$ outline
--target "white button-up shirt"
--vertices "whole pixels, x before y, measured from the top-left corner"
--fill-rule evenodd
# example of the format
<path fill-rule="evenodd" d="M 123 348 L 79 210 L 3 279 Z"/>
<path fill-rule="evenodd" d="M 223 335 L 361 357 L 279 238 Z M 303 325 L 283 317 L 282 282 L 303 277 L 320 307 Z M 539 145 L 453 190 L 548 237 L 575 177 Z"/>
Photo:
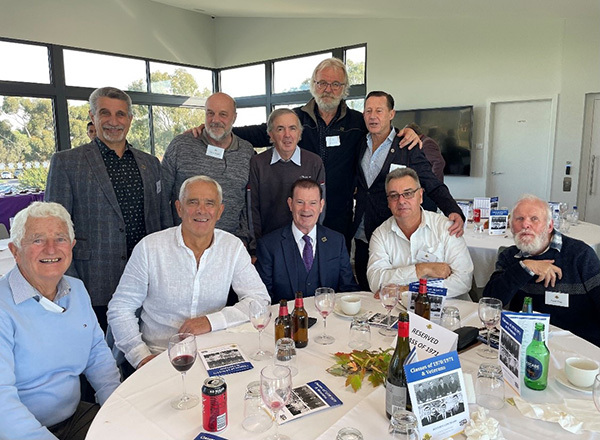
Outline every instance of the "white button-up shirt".
<path fill-rule="evenodd" d="M 271 300 L 263 283 L 251 262 L 250 256 L 238 237 L 215 228 L 213 244 L 202 253 L 198 266 L 193 251 L 184 244 L 180 226 L 147 235 L 134 249 L 115 293 L 109 304 L 108 320 L 114 336 L 116 345 L 134 367 L 147 356 L 167 349 L 169 337 L 177 332 L 185 320 L 206 315 L 214 331 L 248 322 L 248 303 L 255 298 Z M 231 286 L 241 300 L 233 306 L 225 307 Z M 140 323 L 134 313 L 142 306 Z"/>
<path fill-rule="evenodd" d="M 419 280 L 416 273 L 416 264 L 422 262 L 444 262 L 450 265 L 452 274 L 442 282 L 447 291 L 447 297 L 456 297 L 469 292 L 472 281 L 473 265 L 464 237 L 451 236 L 448 230 L 451 222 L 443 215 L 427 211 L 421 210 L 421 223 L 409 240 L 401 230 L 393 216 L 387 220 L 374 232 L 370 242 L 367 276 L 371 290 L 376 291 L 382 283 L 397 283 L 405 285 Z"/>

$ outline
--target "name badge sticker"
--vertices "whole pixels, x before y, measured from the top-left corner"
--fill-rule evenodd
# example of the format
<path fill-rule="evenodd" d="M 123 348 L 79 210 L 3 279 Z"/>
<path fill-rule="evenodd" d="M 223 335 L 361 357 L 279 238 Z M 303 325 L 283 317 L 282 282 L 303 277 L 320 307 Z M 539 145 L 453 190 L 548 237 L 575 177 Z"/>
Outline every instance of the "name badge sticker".
<path fill-rule="evenodd" d="M 407 167 L 404 165 L 399 164 L 395 164 L 391 163 L 390 166 L 389 172 L 391 172 L 397 169 L 402 169 Z"/>
<path fill-rule="evenodd" d="M 207 148 L 206 155 L 212 157 L 219 159 L 223 159 L 224 155 L 224 149 L 216 146 L 210 145 L 208 145 Z"/>
<path fill-rule="evenodd" d="M 326 146 L 329 147 L 341 146 L 340 138 L 339 136 L 327 136 L 326 139 Z"/>
<path fill-rule="evenodd" d="M 569 307 L 569 295 L 565 293 L 546 291 L 545 294 L 545 305 L 551 305 L 561 307 Z"/>
<path fill-rule="evenodd" d="M 433 253 L 427 252 L 423 250 L 419 250 L 417 253 L 416 258 L 419 262 L 437 262 L 437 258 Z"/>

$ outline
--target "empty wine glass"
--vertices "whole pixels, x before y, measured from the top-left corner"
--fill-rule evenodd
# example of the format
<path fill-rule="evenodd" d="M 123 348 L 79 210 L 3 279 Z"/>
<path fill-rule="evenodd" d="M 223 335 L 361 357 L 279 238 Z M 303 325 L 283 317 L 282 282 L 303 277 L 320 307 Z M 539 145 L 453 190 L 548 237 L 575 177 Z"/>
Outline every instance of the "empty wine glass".
<path fill-rule="evenodd" d="M 600 374 L 598 374 L 595 378 L 593 385 L 593 399 L 596 407 L 600 412 Z"/>
<path fill-rule="evenodd" d="M 458 308 L 453 306 L 444 306 L 441 312 L 440 325 L 443 327 L 453 331 L 461 327 L 460 313 Z"/>
<path fill-rule="evenodd" d="M 257 351 L 250 355 L 251 358 L 255 360 L 263 360 L 272 358 L 273 353 L 262 349 L 261 344 L 261 336 L 263 331 L 269 323 L 272 314 L 270 301 L 265 299 L 253 299 L 249 305 L 249 318 L 254 328 L 258 330 L 259 334 L 259 347 Z"/>
<path fill-rule="evenodd" d="M 168 346 L 168 353 L 170 361 L 174 368 L 182 374 L 183 393 L 171 401 L 171 406 L 176 409 L 182 410 L 189 409 L 199 404 L 199 396 L 186 393 L 185 384 L 185 374 L 194 364 L 197 354 L 197 349 L 195 335 L 188 333 L 179 333 L 174 335 L 169 339 Z"/>
<path fill-rule="evenodd" d="M 420 438 L 416 416 L 412 412 L 404 410 L 396 410 L 391 417 L 388 429 L 389 434 L 391 434 L 391 438 L 401 440 L 419 440 Z"/>
<path fill-rule="evenodd" d="M 497 352 L 491 348 L 491 329 L 495 327 L 499 323 L 502 309 L 502 303 L 499 299 L 487 297 L 484 297 L 479 300 L 478 314 L 480 319 L 487 329 L 487 347 L 479 350 L 477 353 L 484 358 L 492 359 L 497 357 Z"/>
<path fill-rule="evenodd" d="M 289 401 L 292 391 L 292 375 L 289 367 L 277 365 L 269 365 L 262 369 L 260 375 L 260 386 L 261 394 L 264 404 L 273 412 L 275 423 L 275 433 L 264 440 L 289 440 L 289 437 L 278 433 L 278 416 L 279 412 Z"/>
<path fill-rule="evenodd" d="M 326 317 L 333 311 L 335 304 L 335 293 L 334 289 L 326 287 L 318 287 L 315 291 L 314 303 L 317 310 L 323 317 L 324 321 L 324 332 L 315 338 L 315 342 L 322 345 L 327 345 L 331 344 L 336 340 L 331 336 L 326 334 Z"/>
<path fill-rule="evenodd" d="M 379 293 L 379 297 L 382 304 L 387 311 L 386 320 L 386 328 L 379 328 L 379 333 L 384 336 L 395 336 L 396 332 L 392 327 L 391 310 L 396 306 L 398 302 L 399 290 L 399 285 L 392 283 L 387 284 L 383 284 L 380 288 Z"/>

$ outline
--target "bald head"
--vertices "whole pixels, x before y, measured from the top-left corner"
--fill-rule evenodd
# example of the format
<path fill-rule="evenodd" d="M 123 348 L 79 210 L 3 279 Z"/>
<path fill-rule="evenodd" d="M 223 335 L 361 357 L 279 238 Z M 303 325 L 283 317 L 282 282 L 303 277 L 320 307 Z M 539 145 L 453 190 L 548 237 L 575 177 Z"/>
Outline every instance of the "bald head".
<path fill-rule="evenodd" d="M 212 95 L 206 100 L 206 113 L 205 128 L 209 138 L 217 144 L 228 141 L 231 137 L 231 131 L 237 115 L 235 102 L 232 97 L 224 93 L 219 92 Z"/>

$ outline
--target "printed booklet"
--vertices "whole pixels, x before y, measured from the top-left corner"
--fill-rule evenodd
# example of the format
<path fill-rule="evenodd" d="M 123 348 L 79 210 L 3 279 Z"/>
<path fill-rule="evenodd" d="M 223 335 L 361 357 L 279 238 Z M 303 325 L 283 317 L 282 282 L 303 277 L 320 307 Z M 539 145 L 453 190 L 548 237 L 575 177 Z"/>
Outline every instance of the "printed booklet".
<path fill-rule="evenodd" d="M 315 380 L 293 388 L 292 394 L 289 402 L 279 413 L 279 425 L 315 412 L 321 411 L 342 404 L 342 402 L 324 383 L 319 380 Z"/>
<path fill-rule="evenodd" d="M 248 370 L 253 368 L 252 364 L 243 353 L 237 344 L 229 344 L 225 345 L 198 350 L 198 354 L 203 364 L 207 371 L 209 376 L 220 376 Z"/>

